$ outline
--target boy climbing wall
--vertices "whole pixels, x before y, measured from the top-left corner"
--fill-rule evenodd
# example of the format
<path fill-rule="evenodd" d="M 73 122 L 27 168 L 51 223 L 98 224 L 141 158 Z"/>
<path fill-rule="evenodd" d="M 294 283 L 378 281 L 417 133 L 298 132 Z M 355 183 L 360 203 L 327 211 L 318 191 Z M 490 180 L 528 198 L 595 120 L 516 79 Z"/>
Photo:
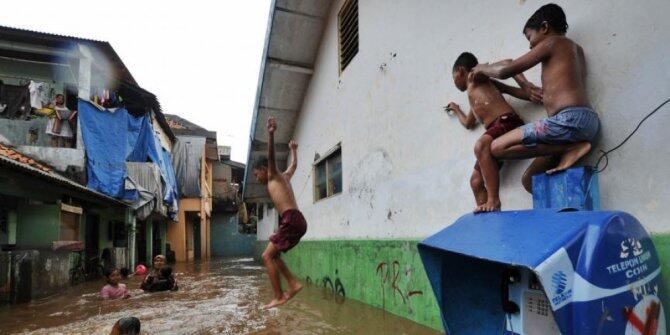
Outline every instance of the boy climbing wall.
<path fill-rule="evenodd" d="M 290 181 L 297 167 L 297 144 L 294 140 L 289 143 L 291 155 L 291 162 L 287 170 L 281 173 L 277 169 L 275 160 L 274 133 L 277 128 L 277 121 L 272 116 L 267 120 L 268 140 L 268 158 L 260 157 L 254 161 L 253 174 L 260 183 L 267 184 L 269 195 L 281 217 L 279 224 L 278 231 L 270 237 L 270 241 L 262 256 L 263 261 L 267 269 L 274 295 L 272 301 L 263 307 L 267 309 L 282 305 L 292 298 L 302 289 L 302 285 L 292 274 L 285 263 L 280 257 L 280 253 L 286 252 L 297 245 L 301 237 L 306 233 L 307 225 L 304 217 L 298 209 Z M 285 293 L 282 289 L 279 272 L 286 278 L 289 288 Z"/>
<path fill-rule="evenodd" d="M 475 76 L 491 77 L 504 79 L 522 73 L 538 64 L 542 64 L 543 103 L 547 111 L 548 117 L 510 132 L 493 141 L 491 145 L 491 152 L 497 159 L 523 159 L 536 157 L 524 175 L 524 186 L 531 192 L 531 175 L 544 171 L 550 174 L 569 168 L 590 151 L 600 129 L 599 116 L 592 110 L 586 91 L 586 63 L 582 47 L 564 36 L 568 27 L 565 14 L 560 6 L 553 4 L 548 4 L 543 6 L 534 13 L 524 26 L 523 33 L 529 41 L 531 50 L 523 56 L 513 60 L 506 60 L 492 64 L 480 64 L 474 68 Z"/>
<path fill-rule="evenodd" d="M 508 94 L 521 99 L 541 102 L 541 89 L 528 82 L 523 75 L 519 75 L 514 78 L 522 88 L 512 87 L 500 82 L 483 77 L 476 78 L 471 70 L 478 64 L 477 58 L 469 52 L 464 52 L 455 61 L 452 73 L 455 86 L 461 91 L 467 91 L 468 98 L 470 103 L 470 112 L 466 115 L 455 102 L 450 102 L 446 108 L 454 113 L 465 128 L 473 129 L 478 121 L 484 124 L 486 131 L 478 140 L 475 146 L 475 153 L 477 160 L 470 181 L 477 205 L 474 212 L 481 212 L 498 211 L 501 207 L 499 196 L 499 172 L 500 164 L 490 155 L 490 145 L 493 140 L 523 125 L 523 121 L 503 98 L 502 93 Z"/>

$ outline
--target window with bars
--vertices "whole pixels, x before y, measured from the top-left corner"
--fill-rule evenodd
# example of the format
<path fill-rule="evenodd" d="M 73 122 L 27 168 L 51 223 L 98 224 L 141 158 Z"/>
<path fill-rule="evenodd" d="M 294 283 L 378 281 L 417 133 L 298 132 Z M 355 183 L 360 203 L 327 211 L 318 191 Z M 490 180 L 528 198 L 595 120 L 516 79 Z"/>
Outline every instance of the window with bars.
<path fill-rule="evenodd" d="M 333 196 L 342 192 L 342 175 L 341 150 L 339 147 L 314 165 L 314 174 L 315 178 L 314 189 L 314 200 L 316 201 Z"/>
<path fill-rule="evenodd" d="M 339 12 L 338 17 L 339 45 L 339 51 L 340 73 L 347 67 L 357 53 L 359 48 L 358 21 L 358 0 L 346 0 Z"/>

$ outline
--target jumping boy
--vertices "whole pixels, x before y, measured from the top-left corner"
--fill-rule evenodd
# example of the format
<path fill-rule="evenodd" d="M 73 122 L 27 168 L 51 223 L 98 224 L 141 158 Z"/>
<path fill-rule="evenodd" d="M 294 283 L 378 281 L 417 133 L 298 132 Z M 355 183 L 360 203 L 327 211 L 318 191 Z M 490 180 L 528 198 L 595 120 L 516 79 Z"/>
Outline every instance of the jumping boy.
<path fill-rule="evenodd" d="M 568 25 L 562 8 L 554 4 L 547 4 L 538 9 L 530 18 L 524 26 L 523 33 L 530 43 L 530 51 L 517 59 L 507 60 L 492 64 L 479 64 L 474 70 L 476 77 L 483 76 L 503 79 L 522 73 L 540 63 L 542 64 L 543 103 L 549 117 L 510 132 L 493 141 L 491 145 L 491 154 L 498 159 L 522 159 L 537 157 L 526 171 L 523 179 L 524 187 L 531 192 L 531 175 L 544 171 L 550 174 L 569 168 L 590 151 L 600 129 L 599 117 L 592 109 L 586 91 L 586 64 L 582 47 L 564 36 L 567 31 Z"/>
<path fill-rule="evenodd" d="M 478 140 L 475 146 L 475 153 L 477 160 L 470 181 L 477 205 L 475 212 L 499 211 L 501 207 L 501 202 L 499 198 L 499 172 L 500 164 L 490 155 L 490 145 L 493 140 L 514 129 L 523 126 L 524 122 L 502 96 L 502 92 L 521 99 L 541 102 L 541 90 L 533 85 L 522 75 L 515 76 L 515 80 L 522 88 L 512 87 L 500 82 L 482 76 L 474 77 L 472 70 L 478 63 L 477 57 L 468 52 L 464 52 L 455 61 L 452 73 L 455 86 L 461 91 L 467 91 L 468 98 L 470 103 L 470 112 L 466 115 L 455 102 L 450 102 L 446 109 L 452 111 L 466 129 L 473 129 L 478 121 L 484 124 L 486 131 Z"/>
<path fill-rule="evenodd" d="M 275 160 L 274 133 L 277 128 L 276 120 L 272 116 L 267 120 L 268 140 L 268 158 L 260 157 L 254 161 L 253 174 L 260 183 L 267 184 L 269 194 L 281 218 L 277 232 L 270 236 L 268 246 L 261 256 L 267 269 L 274 295 L 272 300 L 263 309 L 268 309 L 282 305 L 292 298 L 302 289 L 302 285 L 292 274 L 279 255 L 286 252 L 297 245 L 301 237 L 306 233 L 307 224 L 302 214 L 298 209 L 290 181 L 297 167 L 297 144 L 294 140 L 289 143 L 291 155 L 291 162 L 287 170 L 282 173 L 278 171 Z M 285 277 L 290 289 L 283 293 L 279 273 Z"/>

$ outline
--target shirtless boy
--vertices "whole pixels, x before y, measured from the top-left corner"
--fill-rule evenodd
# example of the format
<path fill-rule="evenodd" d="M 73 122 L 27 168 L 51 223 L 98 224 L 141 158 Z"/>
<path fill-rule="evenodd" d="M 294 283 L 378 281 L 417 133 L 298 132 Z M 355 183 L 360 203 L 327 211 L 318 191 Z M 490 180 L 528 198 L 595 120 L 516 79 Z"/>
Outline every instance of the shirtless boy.
<path fill-rule="evenodd" d="M 446 108 L 454 113 L 465 128 L 470 129 L 475 127 L 477 121 L 485 125 L 486 131 L 478 140 L 475 146 L 475 153 L 477 160 L 470 181 L 477 205 L 475 212 L 499 211 L 501 207 L 501 202 L 499 198 L 499 172 L 500 164 L 490 155 L 490 146 L 494 139 L 523 125 L 523 121 L 503 97 L 502 93 L 508 94 L 521 99 L 541 102 L 541 90 L 533 85 L 521 74 L 514 78 L 522 88 L 512 87 L 498 81 L 481 76 L 476 78 L 471 70 L 478 64 L 477 58 L 469 52 L 464 52 L 455 61 L 452 73 L 455 86 L 461 91 L 467 91 L 468 98 L 470 103 L 470 112 L 466 115 L 456 103 L 450 102 Z"/>
<path fill-rule="evenodd" d="M 267 269 L 274 295 L 271 301 L 263 309 L 268 309 L 282 305 L 292 298 L 302 289 L 302 285 L 292 274 L 285 263 L 280 257 L 280 253 L 286 252 L 297 245 L 301 237 L 306 233 L 307 225 L 303 215 L 298 209 L 290 181 L 297 167 L 297 144 L 294 140 L 289 143 L 291 155 L 291 162 L 287 170 L 283 172 L 278 172 L 275 160 L 274 133 L 278 127 L 275 119 L 271 117 L 267 120 L 268 139 L 268 157 L 260 157 L 254 161 L 253 174 L 260 183 L 267 184 L 269 195 L 281 217 L 279 224 L 278 231 L 269 238 L 270 242 L 261 257 Z M 289 288 L 285 293 L 282 289 L 279 272 L 285 277 Z"/>
<path fill-rule="evenodd" d="M 568 27 L 563 9 L 556 4 L 548 4 L 543 6 L 534 13 L 524 26 L 523 33 L 530 43 L 531 51 L 516 59 L 503 61 L 492 64 L 480 64 L 474 68 L 475 76 L 483 76 L 503 79 L 517 75 L 541 63 L 542 77 L 543 102 L 549 117 L 510 132 L 494 140 L 491 145 L 491 154 L 498 159 L 523 159 L 536 157 L 524 175 L 523 184 L 530 193 L 532 175 L 544 171 L 550 174 L 569 168 L 590 151 L 600 129 L 599 116 L 592 110 L 586 91 L 586 64 L 582 47 L 564 36 Z"/>

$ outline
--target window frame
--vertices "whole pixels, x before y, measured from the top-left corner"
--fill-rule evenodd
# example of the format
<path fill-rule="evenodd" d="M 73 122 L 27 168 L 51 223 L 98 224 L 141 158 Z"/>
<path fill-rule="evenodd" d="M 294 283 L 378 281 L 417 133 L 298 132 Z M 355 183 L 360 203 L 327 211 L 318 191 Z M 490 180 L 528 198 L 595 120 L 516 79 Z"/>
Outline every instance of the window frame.
<path fill-rule="evenodd" d="M 313 203 L 328 199 L 339 195 L 343 193 L 342 162 L 342 150 L 341 145 L 339 142 L 336 146 L 329 150 L 322 156 L 315 160 L 312 165 L 313 185 Z M 330 194 L 329 190 L 334 188 L 330 182 L 330 164 L 328 162 L 338 156 L 340 159 L 340 182 L 341 186 L 339 192 Z M 325 183 L 326 191 L 326 197 L 318 198 L 319 193 L 317 179 L 317 169 L 322 163 L 325 167 L 325 175 L 326 179 Z"/>

